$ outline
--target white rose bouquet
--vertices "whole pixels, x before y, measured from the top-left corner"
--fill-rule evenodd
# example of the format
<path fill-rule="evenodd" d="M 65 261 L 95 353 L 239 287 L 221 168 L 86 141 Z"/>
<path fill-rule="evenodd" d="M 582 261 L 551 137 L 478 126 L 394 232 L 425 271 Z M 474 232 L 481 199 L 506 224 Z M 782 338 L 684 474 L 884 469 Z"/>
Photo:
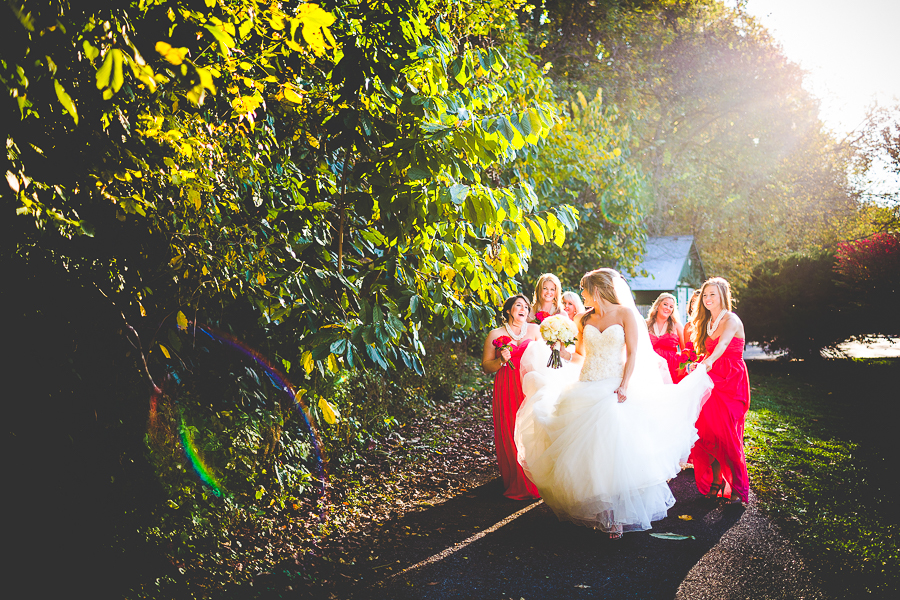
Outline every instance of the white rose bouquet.
<path fill-rule="evenodd" d="M 545 318 L 540 325 L 540 332 L 542 337 L 551 347 L 558 342 L 562 345 L 567 345 L 572 343 L 577 340 L 577 328 L 574 322 L 569 319 L 565 314 L 558 314 L 553 316 Z M 547 366 L 556 369 L 562 367 L 562 362 L 559 349 L 553 349 Z"/>

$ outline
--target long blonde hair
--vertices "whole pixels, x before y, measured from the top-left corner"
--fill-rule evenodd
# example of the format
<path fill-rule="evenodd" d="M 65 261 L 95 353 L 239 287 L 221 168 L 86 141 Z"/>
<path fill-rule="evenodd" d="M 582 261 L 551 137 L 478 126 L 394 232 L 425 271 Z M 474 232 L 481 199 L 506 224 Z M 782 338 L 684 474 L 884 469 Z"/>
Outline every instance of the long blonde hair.
<path fill-rule="evenodd" d="M 562 311 L 562 288 L 561 283 L 558 277 L 551 273 L 543 273 L 538 279 L 535 288 L 532 303 L 532 310 L 536 310 L 542 305 L 541 293 L 543 284 L 548 281 L 554 283 L 556 287 L 556 293 L 553 302 L 554 308 L 553 315 Z"/>
<path fill-rule="evenodd" d="M 693 327 L 692 336 L 695 349 L 697 353 L 705 353 L 705 344 L 708 337 L 707 329 L 707 325 L 711 318 L 711 312 L 706 307 L 702 300 L 703 293 L 707 286 L 714 285 L 718 288 L 721 300 L 723 304 L 723 310 L 732 311 L 732 300 L 730 284 L 724 278 L 718 277 L 713 277 L 704 282 L 700 289 L 700 298 L 692 316 L 691 321 Z"/>
<path fill-rule="evenodd" d="M 601 298 L 606 300 L 613 304 L 619 305 L 619 302 L 615 290 L 615 286 L 614 282 L 615 278 L 622 278 L 621 274 L 613 269 L 607 268 L 601 268 L 589 272 L 584 275 L 580 281 L 582 289 L 586 289 L 593 299 Z M 587 320 L 594 311 L 594 307 L 589 307 L 582 316 L 581 325 L 583 328 Z"/>
<path fill-rule="evenodd" d="M 653 327 L 658 315 L 659 306 L 663 300 L 670 299 L 674 302 L 675 308 L 668 318 L 666 328 L 666 333 L 677 331 L 676 323 L 680 324 L 677 314 L 677 301 L 674 295 L 663 291 L 653 303 L 648 314 L 646 321 L 648 330 L 656 331 L 651 329 Z"/>

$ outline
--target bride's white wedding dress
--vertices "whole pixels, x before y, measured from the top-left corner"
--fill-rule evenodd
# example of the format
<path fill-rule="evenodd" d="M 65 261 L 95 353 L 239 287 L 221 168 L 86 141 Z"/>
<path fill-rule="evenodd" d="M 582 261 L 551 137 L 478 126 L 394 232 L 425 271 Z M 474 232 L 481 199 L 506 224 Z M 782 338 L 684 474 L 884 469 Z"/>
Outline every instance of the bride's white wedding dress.
<path fill-rule="evenodd" d="M 643 369 L 636 369 L 629 384 L 626 401 L 619 403 L 615 391 L 622 381 L 625 361 L 625 335 L 622 325 L 613 325 L 602 331 L 589 324 L 584 327 L 583 339 L 586 355 L 581 371 L 571 365 L 555 371 L 544 367 L 549 350 L 545 344 L 530 344 L 522 359 L 523 389 L 526 397 L 517 414 L 515 437 L 519 461 L 545 501 L 561 519 L 607 531 L 636 531 L 649 529 L 652 521 L 662 519 L 675 501 L 666 481 L 678 474 L 697 436 L 695 421 L 713 385 L 703 368 L 694 371 L 677 385 L 667 384 L 645 356 Z"/>

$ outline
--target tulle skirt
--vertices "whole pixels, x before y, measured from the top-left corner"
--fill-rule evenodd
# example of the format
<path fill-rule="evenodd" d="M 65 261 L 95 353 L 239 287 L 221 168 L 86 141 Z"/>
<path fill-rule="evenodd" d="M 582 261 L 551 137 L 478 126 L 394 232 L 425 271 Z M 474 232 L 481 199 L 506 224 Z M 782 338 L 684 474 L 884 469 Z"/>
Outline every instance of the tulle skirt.
<path fill-rule="evenodd" d="M 540 364 L 541 359 L 534 356 L 529 360 L 523 356 L 526 371 L 522 384 L 526 399 L 518 411 L 515 436 L 519 461 L 528 476 L 537 486 L 545 502 L 560 519 L 604 530 L 636 531 L 650 529 L 652 521 L 663 519 L 675 500 L 667 484 L 681 469 L 698 437 L 694 423 L 713 385 L 702 369 L 692 373 L 677 385 L 631 381 L 625 402 L 619 404 L 615 391 L 621 382 L 620 378 L 586 382 L 577 381 L 578 368 L 570 367 L 550 372 L 537 368 L 527 373 L 529 364 Z"/>

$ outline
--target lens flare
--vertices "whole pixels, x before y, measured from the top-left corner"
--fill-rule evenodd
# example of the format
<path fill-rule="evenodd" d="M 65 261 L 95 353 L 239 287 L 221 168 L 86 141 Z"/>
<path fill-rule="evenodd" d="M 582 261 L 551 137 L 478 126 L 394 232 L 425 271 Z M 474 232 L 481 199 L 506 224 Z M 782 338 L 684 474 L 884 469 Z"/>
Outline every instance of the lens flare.
<path fill-rule="evenodd" d="M 202 458 L 182 417 L 179 423 L 179 437 L 185 454 L 190 462 L 193 469 L 200 478 L 203 483 L 206 484 L 217 497 L 221 497 L 222 493 L 222 487 Z"/>
<path fill-rule="evenodd" d="M 303 430 L 310 438 L 314 459 L 314 473 L 317 483 L 317 503 L 321 520 L 325 520 L 327 507 L 326 488 L 327 478 L 321 440 L 309 417 L 308 408 L 298 395 L 297 390 L 282 371 L 259 352 L 231 335 L 204 324 L 188 322 L 194 329 L 246 356 L 263 370 L 275 386 L 288 396 L 300 417 Z M 202 482 L 217 496 L 221 496 L 224 489 L 210 468 L 205 463 L 182 416 L 179 414 L 178 440 L 186 457 Z M 158 435 L 160 427 L 158 414 L 160 401 L 165 394 L 159 386 L 153 384 L 150 399 L 150 410 L 149 419 L 151 431 Z"/>

